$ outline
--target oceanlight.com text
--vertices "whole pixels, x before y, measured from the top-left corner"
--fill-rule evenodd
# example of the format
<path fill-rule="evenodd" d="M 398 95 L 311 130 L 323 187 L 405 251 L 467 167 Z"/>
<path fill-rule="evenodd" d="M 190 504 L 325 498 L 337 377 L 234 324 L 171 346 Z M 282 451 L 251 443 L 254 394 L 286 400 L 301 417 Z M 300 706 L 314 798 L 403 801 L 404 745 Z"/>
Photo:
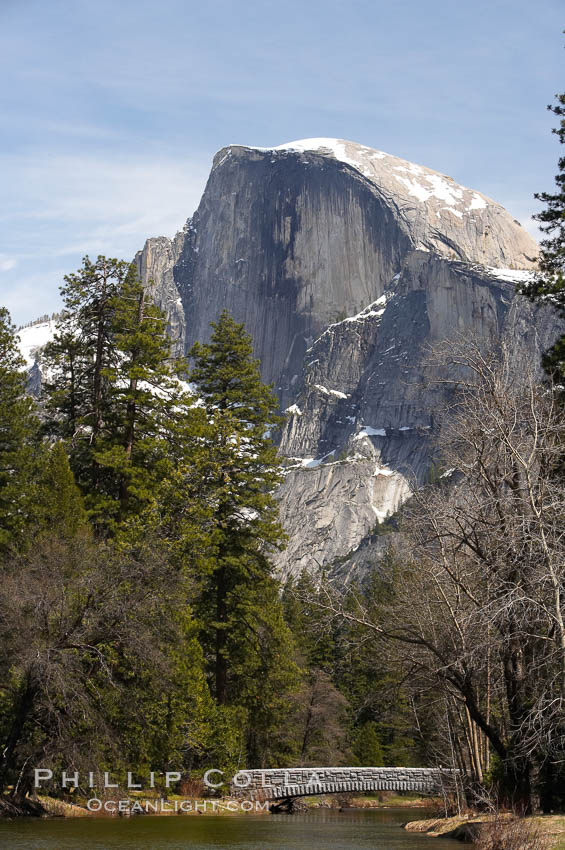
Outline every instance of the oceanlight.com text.
<path fill-rule="evenodd" d="M 269 802 L 245 800 L 200 800 L 186 799 L 182 800 L 152 799 L 133 800 L 128 798 L 117 800 L 101 800 L 97 798 L 92 798 L 87 801 L 87 809 L 93 813 L 116 814 L 170 814 L 207 813 L 231 812 L 254 813 L 265 812 L 269 810 Z"/>

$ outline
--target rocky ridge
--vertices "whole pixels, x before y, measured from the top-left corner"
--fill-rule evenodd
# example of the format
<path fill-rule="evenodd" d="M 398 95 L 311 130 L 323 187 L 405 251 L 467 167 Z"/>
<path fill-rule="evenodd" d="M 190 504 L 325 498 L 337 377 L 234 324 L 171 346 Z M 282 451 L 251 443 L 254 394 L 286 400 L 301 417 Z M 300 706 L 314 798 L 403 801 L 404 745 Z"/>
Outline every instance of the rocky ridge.
<path fill-rule="evenodd" d="M 195 340 L 206 341 L 210 324 L 225 307 L 250 331 L 265 379 L 275 385 L 287 418 L 280 445 L 286 460 L 285 480 L 279 492 L 282 520 L 290 539 L 286 550 L 278 557 L 278 568 L 284 576 L 340 563 L 340 575 L 348 576 L 382 549 L 381 525 L 430 474 L 437 434 L 437 414 L 446 401 L 446 390 L 432 381 L 426 363 L 429 346 L 456 335 L 471 336 L 489 346 L 502 340 L 513 349 L 517 369 L 522 359 L 537 360 L 559 331 L 551 305 L 535 306 L 515 294 L 515 284 L 527 279 L 536 265 L 538 246 L 504 208 L 481 193 L 459 185 L 447 176 L 362 145 L 335 139 L 310 139 L 266 149 L 231 144 L 217 153 L 199 208 L 174 238 L 150 238 L 135 259 L 141 276 L 167 314 L 177 353 L 186 352 Z"/>
<path fill-rule="evenodd" d="M 280 444 L 287 461 L 285 481 L 280 490 L 281 516 L 290 540 L 277 565 L 284 575 L 327 566 L 364 546 L 376 527 L 430 475 L 437 414 L 445 400 L 445 391 L 424 379 L 427 347 L 456 334 L 471 335 L 488 345 L 505 338 L 519 356 L 538 358 L 557 331 L 552 308 L 538 308 L 515 296 L 515 286 L 535 269 L 538 246 L 505 209 L 481 193 L 456 184 L 450 177 L 356 143 L 333 139 L 310 139 L 265 149 L 231 144 L 217 153 L 200 206 L 176 240 L 149 240 L 136 258 L 143 278 L 155 281 L 155 291 L 162 305 L 176 303 L 175 331 L 187 351 L 194 340 L 208 338 L 210 323 L 227 307 L 252 335 L 265 379 L 274 383 L 288 418 Z"/>

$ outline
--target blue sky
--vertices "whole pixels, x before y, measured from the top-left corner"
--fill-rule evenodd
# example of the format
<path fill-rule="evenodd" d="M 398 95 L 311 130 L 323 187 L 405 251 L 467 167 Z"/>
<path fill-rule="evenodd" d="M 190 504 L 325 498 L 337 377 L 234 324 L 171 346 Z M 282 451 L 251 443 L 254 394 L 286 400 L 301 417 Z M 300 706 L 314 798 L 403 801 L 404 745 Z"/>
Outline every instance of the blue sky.
<path fill-rule="evenodd" d="M 347 138 L 437 169 L 501 202 L 533 233 L 534 191 L 551 190 L 559 149 L 545 105 L 563 88 L 563 8 L 560 0 L 475 0 L 474 4 L 447 0 L 340 0 L 277 0 L 199 3 L 183 0 L 0 0 L 0 51 L 2 107 L 0 111 L 0 161 L 2 193 L 0 212 L 0 302 L 8 306 L 17 324 L 59 307 L 58 287 L 64 274 L 79 268 L 84 253 L 131 258 L 148 236 L 173 235 L 197 206 L 216 149 L 231 143 L 267 146 L 307 137 Z"/>

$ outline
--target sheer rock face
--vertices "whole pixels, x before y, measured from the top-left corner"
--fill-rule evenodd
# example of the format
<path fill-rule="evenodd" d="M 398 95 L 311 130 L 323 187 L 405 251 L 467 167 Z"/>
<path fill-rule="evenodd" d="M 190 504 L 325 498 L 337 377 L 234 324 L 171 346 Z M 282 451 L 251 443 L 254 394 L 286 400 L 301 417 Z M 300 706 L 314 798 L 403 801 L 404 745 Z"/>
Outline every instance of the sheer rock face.
<path fill-rule="evenodd" d="M 281 568 L 292 573 L 330 563 L 356 549 L 382 520 L 396 511 L 407 497 L 430 477 L 441 412 L 449 401 L 450 387 L 440 381 L 442 372 L 430 363 L 430 346 L 452 337 L 469 337 L 484 343 L 485 349 L 502 340 L 512 351 L 517 371 L 524 361 L 539 362 L 543 351 L 554 341 L 558 328 L 552 308 L 535 306 L 515 295 L 513 283 L 479 267 L 446 260 L 424 252 L 409 254 L 401 273 L 382 298 L 359 315 L 330 326 L 308 351 L 296 403 L 290 407 L 281 445 L 291 464 L 281 490 L 281 517 L 285 527 L 296 531 L 280 559 Z"/>
<path fill-rule="evenodd" d="M 514 297 L 514 283 L 536 266 L 537 244 L 503 208 L 478 192 L 459 186 L 444 175 L 350 142 L 320 138 L 269 149 L 230 146 L 217 153 L 200 206 L 176 239 L 150 239 L 136 258 L 143 280 L 153 279 L 157 300 L 168 311 L 172 333 L 184 349 L 209 337 L 209 325 L 225 307 L 251 332 L 265 379 L 274 384 L 289 415 L 280 448 L 291 460 L 280 495 L 282 519 L 291 539 L 279 562 L 281 571 L 291 573 L 329 563 L 355 548 L 380 519 L 393 512 L 429 473 L 437 411 L 445 400 L 442 388 L 424 379 L 425 346 L 455 334 L 472 335 L 488 344 L 505 336 L 534 359 L 557 333 L 551 309 L 540 310 Z"/>
<path fill-rule="evenodd" d="M 164 283 L 163 304 L 180 295 L 186 318 L 186 346 L 208 337 L 210 324 L 225 307 L 244 323 L 254 340 L 266 380 L 275 382 L 284 404 L 291 399 L 307 347 L 331 323 L 341 316 L 353 315 L 381 296 L 409 252 L 418 248 L 463 261 L 525 269 L 534 265 L 537 245 L 500 205 L 438 173 L 353 143 L 322 139 L 266 150 L 234 146 L 222 149 L 217 155 L 200 206 L 182 233 L 171 243 L 164 239 L 150 240 L 137 259 L 147 276 Z"/>
<path fill-rule="evenodd" d="M 151 238 L 146 241 L 143 251 L 138 252 L 135 258 L 135 262 L 141 281 L 148 289 L 157 304 L 166 312 L 169 322 L 169 331 L 174 342 L 173 353 L 177 356 L 183 355 L 185 350 L 186 326 L 184 309 L 179 291 L 175 282 L 174 271 L 175 265 L 178 260 L 184 241 L 184 232 L 180 232 L 173 240 L 162 237 Z"/>

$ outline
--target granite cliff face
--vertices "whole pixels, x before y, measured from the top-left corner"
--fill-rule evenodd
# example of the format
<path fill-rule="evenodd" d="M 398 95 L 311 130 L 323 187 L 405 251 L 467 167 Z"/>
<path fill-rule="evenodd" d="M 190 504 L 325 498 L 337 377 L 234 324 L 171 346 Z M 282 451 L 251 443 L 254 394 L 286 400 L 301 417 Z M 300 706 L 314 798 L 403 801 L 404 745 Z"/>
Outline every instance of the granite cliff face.
<path fill-rule="evenodd" d="M 469 336 L 484 342 L 485 347 L 502 340 L 513 350 L 517 370 L 523 358 L 537 361 L 556 336 L 556 322 L 551 310 L 534 307 L 514 294 L 514 283 L 505 278 L 519 273 L 502 273 L 439 258 L 429 253 L 414 252 L 407 257 L 402 271 L 382 298 L 358 315 L 328 327 L 308 352 L 296 403 L 290 409 L 280 448 L 294 460 L 280 493 L 283 525 L 295 531 L 281 562 L 293 572 L 329 563 L 355 549 L 376 524 L 395 512 L 412 491 L 429 479 L 439 416 L 449 398 L 447 385 L 435 382 L 429 363 L 429 346 L 451 337 Z"/>
<path fill-rule="evenodd" d="M 150 239 L 137 259 L 144 279 L 154 278 L 164 307 L 180 297 L 187 321 L 183 339 L 187 347 L 209 335 L 209 324 L 225 306 L 246 325 L 254 340 L 266 380 L 275 382 L 284 404 L 291 400 L 307 349 L 329 324 L 341 316 L 352 316 L 381 296 L 411 250 L 425 250 L 459 261 L 524 269 L 533 267 L 538 247 L 504 209 L 477 192 L 457 186 L 450 178 L 391 156 L 349 142 L 321 139 L 265 150 L 236 146 L 221 149 L 216 158 L 199 208 L 175 240 Z"/>
<path fill-rule="evenodd" d="M 444 175 L 351 142 L 319 138 L 268 149 L 231 146 L 217 153 L 200 206 L 176 239 L 150 239 L 136 258 L 143 280 L 152 280 L 157 301 L 167 310 L 180 349 L 209 336 L 209 324 L 227 307 L 252 335 L 265 379 L 273 382 L 289 415 L 280 446 L 290 464 L 280 493 L 282 518 L 291 540 L 278 565 L 287 574 L 328 564 L 356 548 L 378 522 L 394 511 L 429 473 L 436 412 L 443 401 L 442 390 L 424 380 L 425 347 L 459 332 L 489 342 L 505 337 L 521 352 L 534 359 L 553 339 L 557 326 L 549 307 L 543 311 L 514 296 L 514 284 L 536 266 L 537 244 L 503 208 L 478 192 L 459 186 Z"/>
<path fill-rule="evenodd" d="M 185 231 L 177 234 L 173 240 L 163 237 L 154 238 L 147 240 L 143 251 L 137 254 L 135 260 L 140 278 L 148 288 L 156 302 L 166 313 L 168 317 L 171 336 L 174 341 L 174 355 L 179 356 L 185 353 L 186 326 L 185 313 L 180 294 L 175 281 L 174 269 L 180 255 L 185 239 Z"/>

